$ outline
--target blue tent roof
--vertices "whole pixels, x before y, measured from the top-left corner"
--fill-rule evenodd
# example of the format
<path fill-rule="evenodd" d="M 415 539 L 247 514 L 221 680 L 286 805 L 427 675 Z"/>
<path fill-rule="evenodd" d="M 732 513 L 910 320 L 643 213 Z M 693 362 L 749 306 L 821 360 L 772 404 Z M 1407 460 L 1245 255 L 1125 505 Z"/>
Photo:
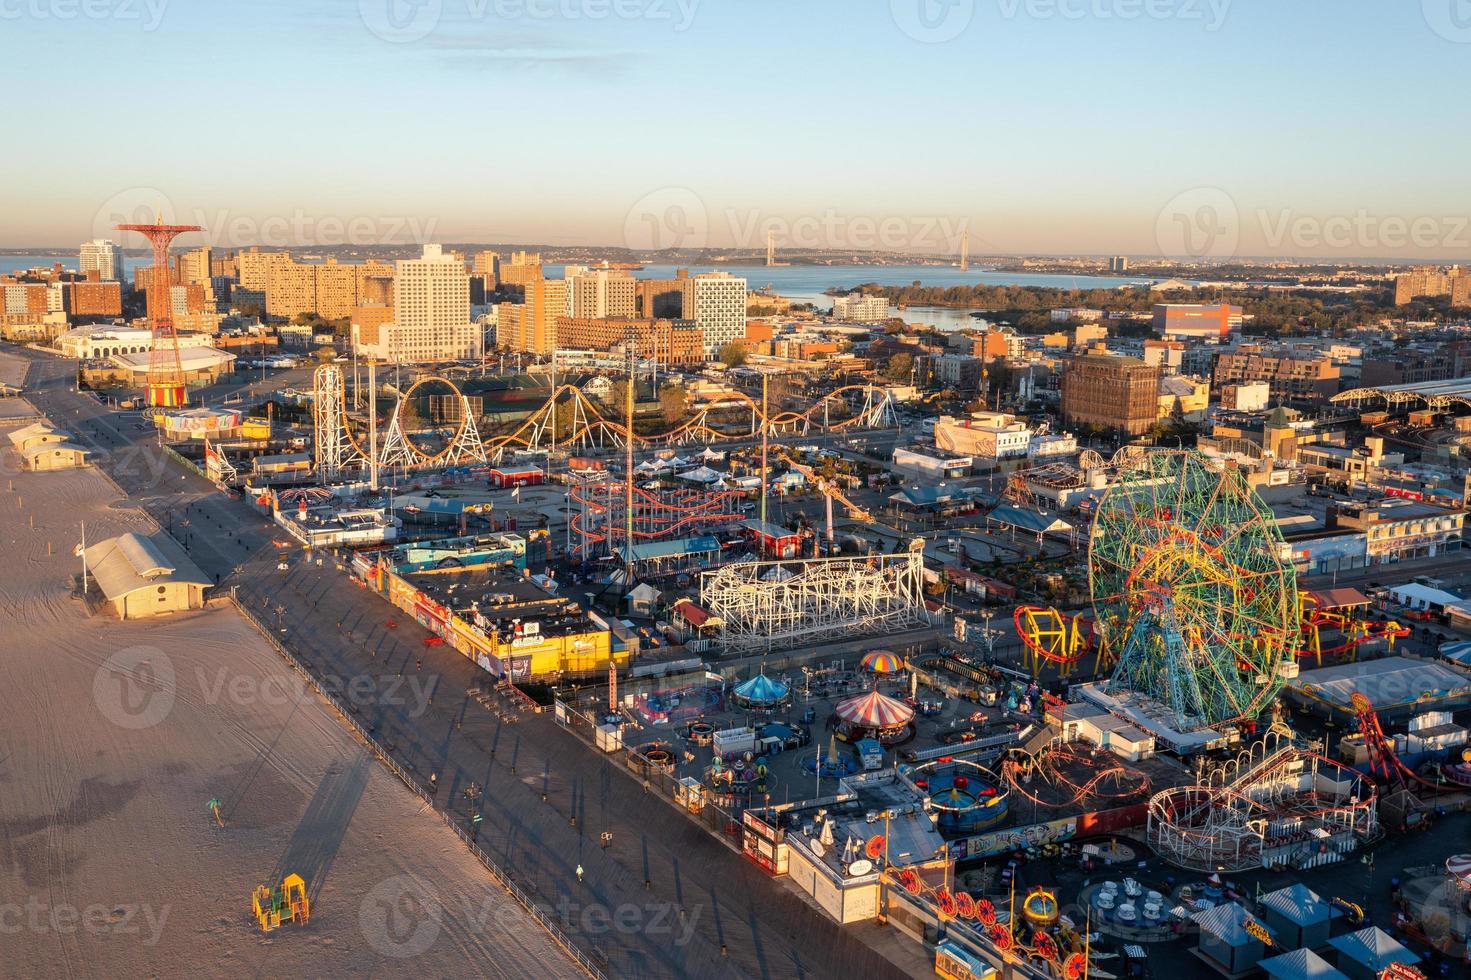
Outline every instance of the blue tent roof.
<path fill-rule="evenodd" d="M 757 703 L 775 703 L 785 698 L 790 690 L 790 686 L 784 682 L 771 679 L 762 672 L 739 685 L 732 692 L 741 699 Z"/>
<path fill-rule="evenodd" d="M 1420 957 L 1396 941 L 1381 929 L 1375 926 L 1370 926 L 1355 932 L 1346 934 L 1329 940 L 1329 944 L 1339 951 L 1340 957 L 1345 957 L 1378 973 L 1392 963 L 1414 964 L 1420 961 Z"/>
<path fill-rule="evenodd" d="M 1242 946 L 1252 942 L 1261 942 L 1246 931 L 1245 923 L 1253 918 L 1241 904 L 1234 902 L 1228 902 L 1195 914 L 1193 918 L 1203 933 L 1208 933 L 1230 946 Z M 1275 935 L 1275 931 L 1263 923 L 1257 922 L 1270 934 Z"/>
<path fill-rule="evenodd" d="M 1307 949 L 1299 949 L 1288 953 L 1262 960 L 1257 964 L 1274 980 L 1349 980 L 1346 975 L 1329 964 L 1317 954 Z"/>
<path fill-rule="evenodd" d="M 1260 904 L 1298 926 L 1306 926 L 1324 922 L 1341 913 L 1306 886 L 1300 883 L 1273 891 L 1262 897 Z"/>

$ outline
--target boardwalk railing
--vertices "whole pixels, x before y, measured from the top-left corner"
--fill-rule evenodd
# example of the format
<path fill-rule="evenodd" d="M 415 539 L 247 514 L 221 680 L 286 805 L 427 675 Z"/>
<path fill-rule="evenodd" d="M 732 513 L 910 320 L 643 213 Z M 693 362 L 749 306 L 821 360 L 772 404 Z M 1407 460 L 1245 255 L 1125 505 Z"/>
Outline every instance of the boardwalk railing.
<path fill-rule="evenodd" d="M 512 897 L 593 980 L 609 980 L 591 956 L 576 945 L 542 909 L 478 844 L 467 830 L 448 813 L 435 807 L 433 795 L 418 780 L 395 761 L 389 752 L 372 733 L 365 729 L 337 698 L 323 687 L 311 672 L 239 598 L 237 586 L 231 588 L 229 599 L 247 622 L 254 626 L 293 670 L 303 678 L 321 698 L 331 705 L 341 718 L 358 736 L 383 766 L 396 776 L 417 796 L 457 835 L 498 884 L 508 892 Z"/>

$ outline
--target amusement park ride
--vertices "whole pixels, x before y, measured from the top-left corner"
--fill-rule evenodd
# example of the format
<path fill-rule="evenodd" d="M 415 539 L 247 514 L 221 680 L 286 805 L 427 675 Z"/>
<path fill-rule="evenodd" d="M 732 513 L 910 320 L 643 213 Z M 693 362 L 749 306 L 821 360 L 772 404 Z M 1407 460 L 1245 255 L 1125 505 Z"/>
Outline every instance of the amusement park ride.
<path fill-rule="evenodd" d="M 1315 594 L 1297 589 L 1293 566 L 1283 558 L 1282 539 L 1274 519 L 1236 470 L 1215 470 L 1204 457 L 1188 451 L 1153 450 L 1117 460 L 1118 474 L 1095 511 L 1088 553 L 1091 610 L 1073 614 L 1046 607 L 1021 605 L 1013 616 L 1027 666 L 1036 676 L 1049 667 L 1065 678 L 1092 656 L 1094 675 L 1110 672 L 1109 689 L 1140 695 L 1164 705 L 1182 729 L 1250 721 L 1268 704 L 1296 668 L 1296 659 L 1353 656 L 1361 645 L 1378 641 L 1392 645 L 1410 632 L 1399 624 L 1357 617 L 1349 610 L 1325 607 Z"/>
<path fill-rule="evenodd" d="M 184 406 L 187 401 L 187 389 L 177 336 L 172 319 L 171 283 L 169 254 L 171 241 L 180 234 L 203 230 L 199 225 L 165 225 L 160 212 L 152 224 L 118 224 L 117 231 L 134 231 L 143 234 L 151 244 L 153 261 L 147 297 L 147 305 L 152 331 L 145 399 L 148 407 L 175 408 Z"/>
<path fill-rule="evenodd" d="M 802 412 L 784 410 L 765 414 L 758 403 L 742 393 L 728 393 L 698 406 L 692 417 L 667 431 L 643 435 L 624 421 L 609 420 L 581 389 L 572 385 L 559 386 L 543 405 L 512 431 L 482 439 L 468 399 L 452 380 L 438 376 L 421 377 L 399 395 L 380 446 L 373 425 L 366 426 L 368 439 L 354 433 L 354 423 L 349 416 L 341 367 L 329 364 L 318 368 L 314 376 L 313 413 L 319 470 L 329 474 L 367 466 L 371 459 L 380 467 L 422 468 L 468 462 L 499 461 L 507 451 L 584 451 L 627 447 L 631 435 L 633 445 L 648 448 L 756 437 L 764 432 L 771 435 L 800 435 L 897 426 L 891 391 L 872 385 L 847 386 L 833 391 Z M 430 452 L 414 443 L 404 421 L 404 407 L 415 394 L 430 385 L 445 388 L 451 401 L 458 400 L 457 423 L 442 447 Z"/>

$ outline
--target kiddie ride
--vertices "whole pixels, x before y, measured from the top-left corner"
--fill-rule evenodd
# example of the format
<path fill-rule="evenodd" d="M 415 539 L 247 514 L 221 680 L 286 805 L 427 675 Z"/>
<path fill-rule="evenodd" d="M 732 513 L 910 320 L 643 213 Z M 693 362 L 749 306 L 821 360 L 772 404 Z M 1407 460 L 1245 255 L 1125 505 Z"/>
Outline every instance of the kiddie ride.
<path fill-rule="evenodd" d="M 1055 893 L 1040 886 L 1034 887 L 1021 904 L 1020 916 L 998 911 L 990 900 L 973 896 L 966 892 L 953 892 L 946 887 L 933 888 L 914 868 L 897 869 L 890 867 L 884 874 L 901 890 L 929 905 L 941 920 L 963 920 L 984 935 L 993 947 L 1008 961 L 1028 962 L 1066 980 L 1081 980 L 1088 975 L 1103 976 L 1102 971 L 1089 969 L 1088 937 L 1080 934 L 1069 920 L 1060 915 Z"/>
<path fill-rule="evenodd" d="M 1354 658 L 1360 645 L 1376 641 L 1385 641 L 1389 652 L 1393 652 L 1396 641 L 1410 636 L 1411 630 L 1394 621 L 1377 621 L 1358 618 L 1350 607 L 1325 607 L 1316 594 L 1308 591 L 1300 591 L 1302 640 L 1296 653 L 1300 659 L 1315 658 L 1320 667 L 1324 658 L 1345 655 Z"/>
<path fill-rule="evenodd" d="M 1050 607 L 1020 606 L 1014 611 L 1014 624 L 1024 649 L 1024 666 L 1037 677 L 1045 665 L 1054 665 L 1060 678 L 1065 678 L 1074 671 L 1092 647 L 1096 653 L 1095 672 L 1101 671 L 1108 665 L 1104 662 L 1102 647 L 1094 642 L 1094 622 L 1090 612 L 1083 612 L 1070 616 Z"/>
<path fill-rule="evenodd" d="M 279 887 L 273 888 L 267 885 L 260 885 L 252 892 L 252 903 L 254 914 L 263 932 L 270 932 L 288 920 L 304 926 L 309 919 L 310 903 L 303 878 L 295 873 L 285 876 Z"/>

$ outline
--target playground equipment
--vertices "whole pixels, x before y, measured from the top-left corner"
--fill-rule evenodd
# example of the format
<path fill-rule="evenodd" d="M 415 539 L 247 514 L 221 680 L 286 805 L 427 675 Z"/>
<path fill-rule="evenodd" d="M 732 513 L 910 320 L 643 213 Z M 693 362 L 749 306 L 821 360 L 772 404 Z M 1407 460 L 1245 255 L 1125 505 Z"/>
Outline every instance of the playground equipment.
<path fill-rule="evenodd" d="M 1393 652 L 1396 641 L 1408 637 L 1412 630 L 1394 621 L 1376 621 L 1358 618 L 1350 609 L 1324 607 L 1315 593 L 1300 590 L 1302 640 L 1296 654 L 1301 659 L 1314 657 L 1320 667 L 1324 658 L 1343 655 L 1356 656 L 1358 647 L 1364 644 L 1380 640 L 1386 641 L 1389 652 Z M 1338 633 L 1342 638 L 1338 643 L 1324 646 L 1324 633 Z"/>
<path fill-rule="evenodd" d="M 1055 665 L 1060 678 L 1067 678 L 1082 660 L 1092 643 L 1092 618 L 1089 614 L 1080 613 L 1070 617 L 1053 608 L 1026 605 L 1017 607 L 1013 616 L 1016 629 L 1023 645 L 1024 665 L 1034 676 L 1038 676 L 1046 664 Z M 1100 659 L 1095 668 L 1100 670 L 1104 665 Z"/>
<path fill-rule="evenodd" d="M 1182 731 L 1252 719 L 1271 702 L 1284 682 L 1284 664 L 1295 668 L 1294 656 L 1300 637 L 1300 607 L 1293 566 L 1284 556 L 1282 535 L 1272 515 L 1236 469 L 1214 470 L 1208 460 L 1193 451 L 1154 450 L 1136 454 L 1104 496 L 1095 514 L 1088 554 L 1090 585 L 1101 648 L 1118 662 L 1109 683 L 1110 692 L 1138 694 L 1164 706 Z"/>
<path fill-rule="evenodd" d="M 259 885 L 252 894 L 252 905 L 255 916 L 263 932 L 270 932 L 285 922 L 294 922 L 299 925 L 304 925 L 308 922 L 310 913 L 310 901 L 307 895 L 305 882 L 300 875 L 293 873 L 285 876 L 279 887 L 273 888 L 267 885 Z"/>

